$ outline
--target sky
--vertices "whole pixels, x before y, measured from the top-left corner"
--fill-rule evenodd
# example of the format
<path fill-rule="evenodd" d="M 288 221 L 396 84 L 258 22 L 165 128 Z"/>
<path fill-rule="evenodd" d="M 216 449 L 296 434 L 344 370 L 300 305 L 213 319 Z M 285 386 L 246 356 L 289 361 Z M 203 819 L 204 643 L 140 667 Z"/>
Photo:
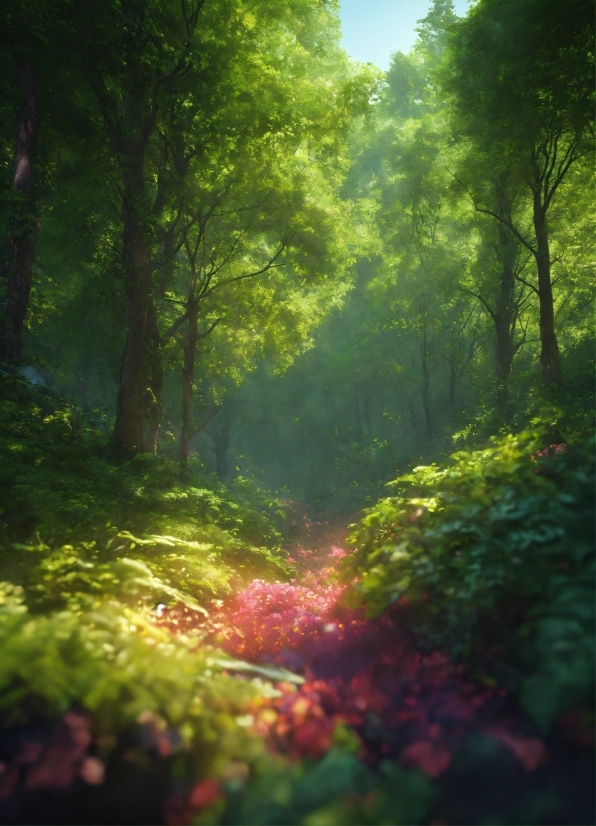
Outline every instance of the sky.
<path fill-rule="evenodd" d="M 416 21 L 426 16 L 431 0 L 340 0 L 340 14 L 342 26 L 342 45 L 351 57 L 362 62 L 369 62 L 386 71 L 389 67 L 391 53 L 397 51 L 408 52 L 414 44 L 416 37 Z M 468 0 L 454 0 L 455 12 L 463 17 L 468 9 Z"/>

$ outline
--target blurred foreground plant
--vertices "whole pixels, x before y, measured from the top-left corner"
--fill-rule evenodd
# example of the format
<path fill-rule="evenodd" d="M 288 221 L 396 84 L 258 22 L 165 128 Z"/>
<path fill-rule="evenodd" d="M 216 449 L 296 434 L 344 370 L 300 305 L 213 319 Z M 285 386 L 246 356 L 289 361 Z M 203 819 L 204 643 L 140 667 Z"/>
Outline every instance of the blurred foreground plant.
<path fill-rule="evenodd" d="M 407 605 L 409 621 L 428 644 L 440 645 L 493 669 L 508 686 L 519 692 L 523 706 L 544 731 L 555 717 L 580 704 L 591 705 L 594 681 L 594 480 L 593 441 L 583 449 L 545 450 L 539 433 L 523 433 L 494 441 L 486 450 L 456 453 L 448 467 L 420 467 L 391 483 L 397 494 L 368 510 L 350 538 L 356 550 L 343 561 L 343 579 L 354 584 L 350 592 L 354 603 L 365 603 L 370 616 L 395 603 Z"/>

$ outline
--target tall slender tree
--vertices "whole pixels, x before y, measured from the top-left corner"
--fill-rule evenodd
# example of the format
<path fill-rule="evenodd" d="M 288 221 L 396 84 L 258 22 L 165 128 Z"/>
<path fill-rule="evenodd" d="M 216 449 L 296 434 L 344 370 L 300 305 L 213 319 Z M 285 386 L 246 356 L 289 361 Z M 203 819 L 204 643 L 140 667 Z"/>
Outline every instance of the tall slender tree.
<path fill-rule="evenodd" d="M 541 345 L 540 360 L 544 382 L 561 384 L 562 376 L 556 329 L 552 279 L 551 240 L 547 217 L 558 192 L 574 163 L 592 147 L 594 86 L 593 81 L 593 5 L 587 0 L 576 0 L 571 4 L 557 0 L 481 0 L 457 26 L 451 45 L 449 63 L 440 78 L 451 93 L 460 128 L 498 162 L 504 157 L 510 160 L 527 191 L 533 231 L 530 235 L 524 228 L 524 213 L 510 218 L 476 197 L 477 209 L 490 215 L 505 226 L 529 252 L 535 261 L 540 315 L 539 321 Z"/>
<path fill-rule="evenodd" d="M 39 227 L 39 218 L 35 187 L 37 142 L 41 115 L 38 60 L 44 49 L 43 14 L 49 10 L 32 5 L 28 12 L 20 2 L 6 2 L 0 11 L 0 28 L 2 32 L 2 65 L 8 84 L 4 91 L 17 111 L 14 126 L 14 153 L 12 161 L 11 183 L 7 199 L 6 219 L 4 229 L 6 254 L 1 264 L 0 361 L 17 366 L 21 364 L 23 327 L 27 310 L 33 275 L 35 241 Z"/>
<path fill-rule="evenodd" d="M 116 451 L 124 453 L 145 449 L 144 421 L 150 342 L 156 339 L 151 307 L 153 295 L 153 255 L 156 244 L 155 201 L 160 198 L 158 176 L 159 135 L 169 142 L 171 161 L 183 165 L 182 178 L 191 170 L 191 159 L 214 160 L 213 147 L 240 142 L 252 137 L 295 135 L 297 144 L 321 134 L 329 152 L 333 146 L 334 121 L 345 122 L 350 102 L 339 86 L 316 77 L 308 68 L 338 38 L 330 9 L 313 0 L 300 0 L 289 6 L 264 0 L 252 3 L 250 10 L 238 0 L 194 0 L 190 1 L 114 0 L 101 6 L 70 0 L 80 68 L 94 93 L 107 145 L 115 157 L 121 192 L 122 259 L 126 296 L 126 338 L 120 375 L 113 440 Z M 304 106 L 297 105 L 296 86 L 288 81 L 292 64 L 307 81 L 310 94 L 303 97 Z M 279 36 L 289 28 L 297 34 L 294 43 L 286 37 L 283 61 L 279 49 Z"/>

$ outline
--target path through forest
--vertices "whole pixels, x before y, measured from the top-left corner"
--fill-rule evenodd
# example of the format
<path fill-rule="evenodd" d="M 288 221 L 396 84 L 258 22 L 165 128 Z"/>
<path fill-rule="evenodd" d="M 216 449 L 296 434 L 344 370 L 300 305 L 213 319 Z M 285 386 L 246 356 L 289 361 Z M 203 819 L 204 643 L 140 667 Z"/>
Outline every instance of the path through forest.
<path fill-rule="evenodd" d="M 454 663 L 444 654 L 415 640 L 405 621 L 405 605 L 397 605 L 373 619 L 343 603 L 345 588 L 338 579 L 338 567 L 344 554 L 346 527 L 338 524 L 309 522 L 290 546 L 290 558 L 296 564 L 297 577 L 287 583 L 271 583 L 256 579 L 227 604 L 215 603 L 211 623 L 211 640 L 232 656 L 264 668 L 284 668 L 297 677 L 277 682 L 278 697 L 260 701 L 251 710 L 249 724 L 266 740 L 271 751 L 292 759 L 321 758 L 337 745 L 350 748 L 366 766 L 375 771 L 388 762 L 443 780 L 435 822 L 475 822 L 474 815 L 486 810 L 487 795 L 497 798 L 511 793 L 512 785 L 533 784 L 533 776 L 555 768 L 544 741 L 527 730 L 507 692 L 485 673 L 472 673 L 467 666 Z M 486 777 L 486 761 L 479 775 L 464 753 L 474 762 L 474 748 L 493 752 L 490 775 Z"/>

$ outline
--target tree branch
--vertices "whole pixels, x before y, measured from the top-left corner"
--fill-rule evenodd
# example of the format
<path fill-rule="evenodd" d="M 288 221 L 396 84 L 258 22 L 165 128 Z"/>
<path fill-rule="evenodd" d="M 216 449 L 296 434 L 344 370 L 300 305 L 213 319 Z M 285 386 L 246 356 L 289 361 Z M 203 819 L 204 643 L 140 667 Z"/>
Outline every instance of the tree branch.
<path fill-rule="evenodd" d="M 205 291 L 204 296 L 211 295 L 215 290 L 220 288 L 247 278 L 253 278 L 273 268 L 286 266 L 286 264 L 275 264 L 276 259 L 280 256 L 285 249 L 285 244 L 278 251 L 272 259 L 263 267 L 259 270 L 254 272 L 241 275 L 216 284 L 206 292 Z"/>
<path fill-rule="evenodd" d="M 576 151 L 577 145 L 577 140 L 575 137 L 571 142 L 561 162 L 556 176 L 549 193 L 545 193 L 544 209 L 546 210 L 549 207 L 553 197 L 566 175 L 570 167 L 577 157 Z"/>
<path fill-rule="evenodd" d="M 527 286 L 535 292 L 538 296 L 540 295 L 539 290 L 538 288 L 529 282 L 523 279 L 517 274 L 515 274 L 515 278 L 521 283 L 522 283 Z"/>
<path fill-rule="evenodd" d="M 482 303 L 492 319 L 496 322 L 496 315 L 495 313 L 488 303 L 480 294 L 468 289 L 460 288 L 456 288 L 461 292 L 465 294 L 472 295 Z"/>
<path fill-rule="evenodd" d="M 189 436 L 189 442 L 193 438 L 207 426 L 213 419 L 216 416 L 220 409 L 219 407 L 216 407 L 213 412 L 209 414 L 207 418 L 194 430 L 193 430 Z"/>
<path fill-rule="evenodd" d="M 220 322 L 222 318 L 218 318 L 213 322 L 207 330 L 202 333 L 198 334 L 197 340 L 201 340 L 209 336 Z"/>
<path fill-rule="evenodd" d="M 502 216 L 495 212 L 486 208 L 480 207 L 474 195 L 456 175 L 447 168 L 447 170 L 466 192 L 470 197 L 476 211 L 491 216 L 509 229 L 525 248 L 526 247 L 536 258 L 537 252 L 531 244 L 527 240 L 517 229 L 514 225 Z"/>
<path fill-rule="evenodd" d="M 176 320 L 160 337 L 160 346 L 163 346 L 169 339 L 175 335 L 183 324 L 188 318 L 188 310 L 186 310 L 185 313 Z"/>

